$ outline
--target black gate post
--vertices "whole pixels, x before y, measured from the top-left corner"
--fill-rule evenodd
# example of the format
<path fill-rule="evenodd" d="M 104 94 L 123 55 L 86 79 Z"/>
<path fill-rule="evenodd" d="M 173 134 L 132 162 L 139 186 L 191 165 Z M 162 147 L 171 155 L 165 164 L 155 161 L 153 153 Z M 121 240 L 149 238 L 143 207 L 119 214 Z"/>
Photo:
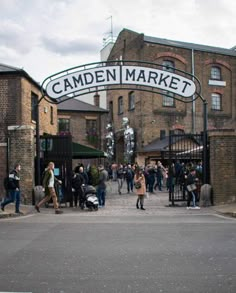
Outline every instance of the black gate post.
<path fill-rule="evenodd" d="M 207 161 L 208 163 L 207 156 L 207 104 L 208 104 L 206 100 L 204 100 L 203 105 L 203 120 L 204 118 L 203 125 L 203 184 L 206 184 L 207 182 L 207 175 L 209 166 L 207 166 Z"/>
<path fill-rule="evenodd" d="M 173 180 L 173 175 L 171 171 L 172 165 L 172 147 L 171 149 L 172 143 L 172 133 L 173 132 L 169 131 L 169 155 L 168 178 L 169 195 L 169 202 L 171 202 L 171 206 L 173 206 L 175 205 L 174 201 L 174 197 Z"/>

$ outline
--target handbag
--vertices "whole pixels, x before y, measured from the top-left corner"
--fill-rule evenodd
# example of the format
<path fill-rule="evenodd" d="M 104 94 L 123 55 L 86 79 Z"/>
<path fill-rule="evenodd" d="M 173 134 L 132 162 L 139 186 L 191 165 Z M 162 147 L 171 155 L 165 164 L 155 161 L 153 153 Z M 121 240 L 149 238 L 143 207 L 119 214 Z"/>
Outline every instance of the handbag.
<path fill-rule="evenodd" d="M 196 184 L 189 184 L 191 185 L 187 185 L 187 189 L 190 193 L 191 192 L 197 189 L 197 188 Z"/>
<path fill-rule="evenodd" d="M 141 183 L 140 182 L 136 182 L 134 185 L 136 189 L 140 189 L 141 187 Z"/>

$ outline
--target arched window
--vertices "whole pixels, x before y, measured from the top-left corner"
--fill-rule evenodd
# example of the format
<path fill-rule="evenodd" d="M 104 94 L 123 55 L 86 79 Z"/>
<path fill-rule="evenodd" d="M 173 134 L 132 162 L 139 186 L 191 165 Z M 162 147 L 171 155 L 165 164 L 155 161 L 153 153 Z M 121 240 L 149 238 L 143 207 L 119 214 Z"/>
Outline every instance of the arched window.
<path fill-rule="evenodd" d="M 133 91 L 131 92 L 129 92 L 128 98 L 128 102 L 129 110 L 134 110 L 135 108 L 135 95 Z"/>
<path fill-rule="evenodd" d="M 221 69 L 219 67 L 213 66 L 211 68 L 211 79 L 216 80 L 221 80 Z"/>
<path fill-rule="evenodd" d="M 211 96 L 211 109 L 214 110 L 218 110 L 216 111 L 222 110 L 222 98 L 221 94 L 216 93 L 212 93 Z"/>
<path fill-rule="evenodd" d="M 162 64 L 163 68 L 163 70 L 170 71 L 170 72 L 174 72 L 175 70 L 175 65 L 173 61 L 168 60 L 164 60 Z"/>

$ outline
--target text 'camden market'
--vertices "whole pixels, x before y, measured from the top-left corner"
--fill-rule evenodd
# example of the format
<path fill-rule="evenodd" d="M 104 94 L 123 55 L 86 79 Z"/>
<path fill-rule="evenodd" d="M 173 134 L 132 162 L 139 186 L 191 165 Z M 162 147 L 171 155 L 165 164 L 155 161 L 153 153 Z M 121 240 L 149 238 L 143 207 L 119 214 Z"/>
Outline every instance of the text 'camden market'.
<path fill-rule="evenodd" d="M 166 71 L 150 68 L 135 66 L 108 66 L 103 68 L 94 68 L 72 73 L 65 76 L 61 76 L 49 81 L 46 87 L 47 94 L 51 97 L 58 98 L 63 95 L 67 95 L 76 91 L 84 90 L 93 87 L 123 84 L 123 85 L 130 84 L 136 84 L 160 89 L 172 92 L 176 94 L 181 94 L 181 96 L 188 97 L 192 96 L 196 92 L 196 87 L 193 81 L 179 75 Z"/>

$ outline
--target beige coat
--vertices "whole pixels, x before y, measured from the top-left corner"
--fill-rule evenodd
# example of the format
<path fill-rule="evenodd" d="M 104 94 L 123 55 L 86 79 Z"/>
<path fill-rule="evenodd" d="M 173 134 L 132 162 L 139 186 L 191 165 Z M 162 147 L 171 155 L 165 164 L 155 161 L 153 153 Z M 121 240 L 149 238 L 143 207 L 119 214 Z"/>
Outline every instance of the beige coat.
<path fill-rule="evenodd" d="M 146 192 L 146 184 L 144 175 L 143 174 L 137 179 L 135 174 L 134 179 L 134 183 L 139 182 L 141 183 L 141 188 L 139 189 L 134 189 L 136 190 L 136 194 L 139 195 L 144 195 Z"/>

